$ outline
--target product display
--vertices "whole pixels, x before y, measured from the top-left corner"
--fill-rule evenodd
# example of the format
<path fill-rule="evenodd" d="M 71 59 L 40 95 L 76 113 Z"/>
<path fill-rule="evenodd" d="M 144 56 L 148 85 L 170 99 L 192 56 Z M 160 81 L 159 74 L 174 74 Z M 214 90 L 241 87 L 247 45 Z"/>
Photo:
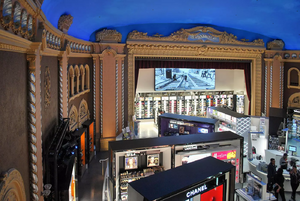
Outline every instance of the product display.
<path fill-rule="evenodd" d="M 159 135 L 164 136 L 182 135 L 195 134 L 207 133 L 214 132 L 215 130 L 215 125 L 218 121 L 213 119 L 208 118 L 204 118 L 191 116 L 172 114 L 163 114 L 159 116 L 158 127 Z"/>
<path fill-rule="evenodd" d="M 168 113 L 193 116 L 205 117 L 207 112 L 207 107 L 215 107 L 219 106 L 228 108 L 233 111 L 233 106 L 237 104 L 233 101 L 233 91 L 208 91 L 202 92 L 196 91 L 194 92 L 175 92 L 141 93 L 137 93 L 135 100 L 135 112 L 136 118 L 140 119 L 151 118 L 157 118 L 156 114 L 160 113 L 161 110 L 164 113 Z M 244 107 L 243 102 L 240 102 L 241 107 Z"/>
<path fill-rule="evenodd" d="M 154 174 L 160 172 L 164 170 L 162 166 L 161 168 L 159 165 L 159 167 L 143 169 L 144 170 L 130 172 L 126 171 L 126 172 L 120 174 L 120 189 L 121 199 L 122 201 L 127 200 L 128 200 L 128 185 L 129 183 L 140 179 Z"/>
<path fill-rule="evenodd" d="M 133 201 L 153 200 L 160 201 L 215 201 L 234 200 L 234 189 L 235 184 L 232 181 L 234 174 L 231 173 L 234 171 L 234 166 L 231 165 L 218 160 L 212 157 L 207 157 L 200 160 L 169 170 L 163 172 L 137 181 L 131 182 L 128 187 L 128 200 Z M 151 187 L 155 182 L 155 188 Z M 208 170 L 207 167 L 214 167 Z"/>
<path fill-rule="evenodd" d="M 243 138 L 231 132 L 224 132 L 220 133 L 211 133 L 203 135 L 196 134 L 175 136 L 156 138 L 139 139 L 122 141 L 113 141 L 109 142 L 109 175 L 110 179 L 107 180 L 112 189 L 113 194 L 111 196 L 115 201 L 124 200 L 133 200 L 129 196 L 129 187 L 132 182 L 136 182 L 162 174 L 162 173 L 152 175 L 153 173 L 170 170 L 179 166 L 184 166 L 192 164 L 202 159 L 203 160 L 214 155 L 221 157 L 225 162 L 220 163 L 227 165 L 235 165 L 237 171 L 232 170 L 231 176 L 239 182 L 242 172 L 242 155 L 240 146 L 243 142 Z M 195 122 L 185 122 L 186 125 L 181 124 L 177 119 L 176 122 L 170 122 L 165 126 L 172 127 L 189 126 L 195 126 Z M 203 190 L 203 193 L 216 187 L 222 184 L 223 181 L 220 176 L 217 184 L 213 182 L 206 184 L 207 189 Z M 203 176 L 200 169 L 197 169 L 197 175 Z M 159 117 L 166 115 L 174 115 L 172 114 L 163 114 Z M 188 198 L 184 197 L 179 200 L 185 200 Z M 210 170 L 206 164 L 206 170 Z M 226 151 L 226 158 L 223 156 Z M 181 196 L 186 196 L 186 192 Z M 191 118 L 200 118 L 198 117 L 188 117 Z M 214 166 L 210 169 L 215 170 Z M 183 176 L 181 179 L 185 179 Z M 196 196 L 200 196 L 201 193 Z M 146 176 L 153 175 L 150 177 Z M 166 188 L 160 190 L 165 190 Z"/>

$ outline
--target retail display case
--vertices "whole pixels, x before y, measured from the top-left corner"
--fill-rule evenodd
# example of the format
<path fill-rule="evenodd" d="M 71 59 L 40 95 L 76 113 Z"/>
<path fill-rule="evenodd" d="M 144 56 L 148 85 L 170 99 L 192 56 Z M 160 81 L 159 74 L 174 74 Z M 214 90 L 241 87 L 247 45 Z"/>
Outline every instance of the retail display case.
<path fill-rule="evenodd" d="M 217 127 L 217 120 L 209 118 L 204 118 L 192 116 L 174 114 L 166 113 L 159 116 L 158 125 L 158 134 L 161 136 L 183 135 L 190 134 L 194 134 L 207 133 L 214 132 L 216 127 Z"/>
<path fill-rule="evenodd" d="M 89 164 L 89 163 L 92 159 L 94 155 L 95 151 L 95 125 L 94 120 L 88 120 L 82 124 L 85 129 L 86 127 L 87 131 L 87 143 L 86 159 L 86 163 Z"/>
<path fill-rule="evenodd" d="M 144 178 L 157 173 L 158 172 L 166 171 L 172 168 L 182 165 L 182 161 L 180 152 L 191 155 L 195 155 L 201 153 L 211 154 L 218 151 L 235 150 L 236 158 L 242 158 L 243 152 L 242 154 L 243 137 L 240 136 L 231 132 L 224 132 L 220 133 L 210 133 L 202 135 L 195 134 L 157 138 L 151 138 L 109 142 L 109 178 L 110 194 L 113 199 L 117 201 L 122 200 L 133 200 L 129 197 L 128 188 L 131 182 Z M 238 178 L 242 181 L 243 164 L 242 160 L 237 161 L 239 168 Z M 197 147 L 193 150 L 189 147 L 184 150 L 182 149 L 186 146 Z M 235 176 L 233 176 L 233 184 L 235 179 Z M 179 161 L 181 165 L 176 165 Z M 230 159 L 232 159 L 232 157 L 229 153 Z M 236 175 L 234 171 L 232 175 Z"/>
<path fill-rule="evenodd" d="M 205 201 L 234 201 L 234 191 L 235 187 L 234 180 L 234 167 L 230 164 L 220 161 L 212 157 L 208 157 L 195 162 L 181 166 L 141 180 L 130 183 L 129 186 L 128 194 L 131 201 L 148 201 L 152 200 L 163 201 L 179 201 L 177 200 L 194 201 L 198 200 Z M 153 184 L 155 184 L 155 188 L 153 188 Z"/>
<path fill-rule="evenodd" d="M 251 117 L 246 115 L 241 114 L 222 107 L 209 107 L 207 113 L 207 117 L 210 118 L 218 119 L 220 121 L 219 124 L 218 131 L 231 131 L 235 133 L 244 137 L 244 153 L 247 154 L 248 152 L 248 135 L 250 131 L 251 125 Z"/>
<path fill-rule="evenodd" d="M 84 173 L 87 168 L 87 164 L 89 160 L 87 157 L 90 154 L 86 153 L 89 152 L 88 147 L 88 141 L 87 128 L 79 128 L 79 129 L 75 131 L 73 135 L 77 137 L 77 145 L 78 143 L 77 154 L 78 157 L 77 162 L 77 167 L 79 179 L 80 180 Z"/>

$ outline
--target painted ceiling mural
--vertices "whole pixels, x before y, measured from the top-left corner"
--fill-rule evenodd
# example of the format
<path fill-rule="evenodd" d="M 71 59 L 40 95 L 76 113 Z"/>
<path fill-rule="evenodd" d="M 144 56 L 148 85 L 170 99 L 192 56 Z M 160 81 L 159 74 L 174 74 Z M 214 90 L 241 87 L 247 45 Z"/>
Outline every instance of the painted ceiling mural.
<path fill-rule="evenodd" d="M 86 1 L 78 0 L 44 0 L 42 8 L 48 20 L 57 28 L 59 18 L 63 14 L 71 14 L 73 17 L 73 22 L 67 34 L 85 40 L 95 41 L 95 33 L 100 30 L 105 28 L 110 29 L 115 29 L 122 34 L 122 42 L 126 41 L 127 36 L 131 31 L 136 30 L 140 32 L 147 32 L 149 36 L 158 33 L 167 36 L 174 32 L 183 28 L 188 29 L 197 26 L 209 26 L 221 31 L 225 31 L 233 34 L 237 36 L 239 40 L 245 38 L 251 41 L 260 38 L 264 40 L 265 44 L 274 39 L 282 39 L 285 43 L 285 49 L 300 50 L 300 0 L 249 0 L 245 1 L 237 0 L 190 0 L 186 1 L 180 0 L 130 0 L 126 1 L 116 0 L 90 0 Z"/>

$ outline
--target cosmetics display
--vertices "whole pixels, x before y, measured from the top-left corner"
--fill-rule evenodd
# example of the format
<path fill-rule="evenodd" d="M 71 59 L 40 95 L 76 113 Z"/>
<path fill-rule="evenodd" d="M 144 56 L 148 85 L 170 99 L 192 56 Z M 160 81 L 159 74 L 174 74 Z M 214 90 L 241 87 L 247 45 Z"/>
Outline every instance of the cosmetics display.
<path fill-rule="evenodd" d="M 250 116 L 241 114 L 222 107 L 209 107 L 207 113 L 207 117 L 210 118 L 216 119 L 220 121 L 218 129 L 218 131 L 230 131 L 235 133 L 244 137 L 244 154 L 246 155 L 248 152 L 248 135 L 250 131 L 251 125 L 251 118 Z"/>
<path fill-rule="evenodd" d="M 117 201 L 124 200 L 133 200 L 129 196 L 130 184 L 135 182 L 154 177 L 179 166 L 184 166 L 192 164 L 197 161 L 211 156 L 215 156 L 218 161 L 223 160 L 225 165 L 235 165 L 238 171 L 236 172 L 232 172 L 231 175 L 234 176 L 232 181 L 242 182 L 243 164 L 243 160 L 239 160 L 243 157 L 240 146 L 243 142 L 243 138 L 240 136 L 231 132 L 225 131 L 227 132 L 221 132 L 205 134 L 196 134 L 173 136 L 157 138 L 138 139 L 122 141 L 113 141 L 109 142 L 109 177 L 107 180 L 110 191 L 110 195 L 112 199 Z M 180 124 L 177 119 L 173 122 L 170 122 L 166 125 L 174 128 L 180 129 Z M 213 185 L 207 184 L 208 190 L 221 185 L 220 180 L 217 186 Z M 187 122 L 190 126 L 195 123 Z M 160 171 L 160 174 L 153 174 Z M 188 117 L 192 119 L 197 117 Z M 160 182 L 155 181 L 155 184 Z M 181 200 L 188 200 L 187 199 L 179 199 Z M 186 130 L 182 129 L 184 133 Z M 164 113 L 160 117 L 165 115 Z"/>
<path fill-rule="evenodd" d="M 156 167 L 144 169 L 140 171 L 136 171 L 130 172 L 126 171 L 126 172 L 120 174 L 120 186 L 121 200 L 123 201 L 128 200 L 128 184 L 132 182 L 148 176 L 154 175 L 156 173 L 164 171 L 164 168 L 160 166 L 158 166 Z"/>
<path fill-rule="evenodd" d="M 233 91 L 193 91 L 191 92 L 167 92 L 145 93 L 137 93 L 135 100 L 135 114 L 137 119 L 155 118 L 154 114 L 161 110 L 165 113 L 205 117 L 207 111 L 207 107 L 216 107 L 218 106 L 231 108 L 229 109 L 234 110 L 236 107 L 239 113 L 244 113 L 244 95 L 233 95 Z M 235 106 L 238 104 L 238 107 Z"/>
<path fill-rule="evenodd" d="M 222 201 L 226 200 L 233 201 L 234 197 L 235 184 L 234 183 L 234 166 L 230 164 L 224 163 L 212 157 L 207 157 L 200 160 L 178 167 L 172 169 L 146 178 L 129 183 L 128 188 L 128 197 L 130 201 L 137 201 L 152 200 L 161 201 L 165 200 L 192 201 Z M 215 167 L 211 170 L 207 172 L 207 167 Z M 155 183 L 155 189 L 150 187 Z M 185 172 L 184 176 L 181 172 Z"/>
<path fill-rule="evenodd" d="M 190 116 L 174 114 L 166 113 L 168 114 L 163 114 L 159 116 L 158 125 L 159 136 L 167 136 L 180 135 L 197 134 L 214 132 L 216 127 L 217 120 L 209 118 L 203 118 L 194 116 Z"/>

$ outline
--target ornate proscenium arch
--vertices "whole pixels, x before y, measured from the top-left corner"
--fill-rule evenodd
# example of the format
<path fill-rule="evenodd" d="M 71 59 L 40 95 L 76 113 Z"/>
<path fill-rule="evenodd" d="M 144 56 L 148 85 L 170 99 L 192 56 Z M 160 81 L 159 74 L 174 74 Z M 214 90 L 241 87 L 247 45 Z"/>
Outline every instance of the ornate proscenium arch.
<path fill-rule="evenodd" d="M 159 58 L 166 58 L 173 57 L 214 59 L 231 60 L 251 60 L 251 115 L 261 116 L 261 86 L 262 64 L 262 55 L 265 49 L 264 42 L 260 39 L 254 40 L 253 42 L 239 41 L 233 34 L 229 34 L 225 32 L 221 32 L 209 27 L 196 27 L 192 29 L 182 29 L 166 37 L 163 37 L 159 35 L 149 36 L 145 33 L 134 31 L 129 34 L 127 39 L 128 57 L 128 120 L 130 121 L 134 113 L 135 81 L 135 57 Z"/>
<path fill-rule="evenodd" d="M 19 171 L 13 168 L 9 170 L 0 176 L 0 200 L 3 201 L 25 201 L 26 199 L 24 184 L 22 177 Z"/>

